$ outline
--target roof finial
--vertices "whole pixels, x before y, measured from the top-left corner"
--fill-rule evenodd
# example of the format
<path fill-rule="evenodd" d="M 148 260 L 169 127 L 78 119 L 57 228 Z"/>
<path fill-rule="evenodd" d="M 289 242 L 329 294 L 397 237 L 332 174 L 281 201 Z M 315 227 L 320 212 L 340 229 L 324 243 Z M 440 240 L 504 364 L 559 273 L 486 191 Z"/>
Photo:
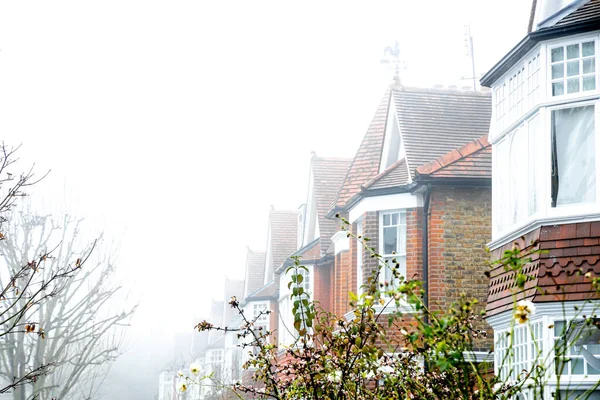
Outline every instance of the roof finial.
<path fill-rule="evenodd" d="M 390 64 L 390 67 L 393 67 L 394 72 L 393 83 L 394 86 L 402 86 L 400 75 L 400 70 L 405 68 L 405 62 L 400 59 L 401 52 L 399 46 L 399 42 L 395 41 L 394 47 L 389 46 L 384 49 L 384 56 L 381 60 L 381 64 Z"/>
<path fill-rule="evenodd" d="M 271 212 L 275 211 L 275 209 L 274 205 L 270 205 L 270 210 Z"/>
<path fill-rule="evenodd" d="M 315 151 L 313 149 L 311 152 L 311 158 L 313 159 L 317 158 L 317 155 Z"/>

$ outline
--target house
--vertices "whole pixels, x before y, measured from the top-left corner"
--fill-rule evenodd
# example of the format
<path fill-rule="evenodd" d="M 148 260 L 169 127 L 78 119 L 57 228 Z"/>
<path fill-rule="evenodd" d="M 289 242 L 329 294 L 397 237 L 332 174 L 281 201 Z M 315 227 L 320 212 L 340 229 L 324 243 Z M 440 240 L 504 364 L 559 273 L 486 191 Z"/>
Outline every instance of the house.
<path fill-rule="evenodd" d="M 268 223 L 266 249 L 264 253 L 248 251 L 247 256 L 244 290 L 237 293 L 244 293 L 244 297 L 241 301 L 240 306 L 244 311 L 246 317 L 253 320 L 255 328 L 266 331 L 275 331 L 271 338 L 274 342 L 279 334 L 278 329 L 279 307 L 279 268 L 291 254 L 297 250 L 298 238 L 298 212 L 294 210 L 277 210 L 271 206 Z M 248 384 L 252 381 L 253 369 L 248 369 L 243 371 L 241 378 L 242 383 Z M 248 355 L 253 349 L 245 347 L 243 351 L 242 359 L 247 361 Z M 238 345 L 244 344 L 238 341 Z M 265 311 L 271 312 L 267 315 Z"/>
<path fill-rule="evenodd" d="M 597 117 L 600 109 L 597 64 L 600 39 L 600 0 L 559 1 L 555 0 L 538 0 L 533 2 L 529 30 L 526 36 L 481 79 L 481 85 L 491 88 L 493 95 L 493 112 L 489 135 L 493 156 L 493 184 L 492 239 L 489 244 L 493 258 L 499 259 L 505 250 L 518 246 L 523 257 L 531 257 L 531 261 L 525 265 L 524 272 L 530 277 L 521 291 L 514 284 L 514 274 L 500 265 L 492 271 L 487 304 L 487 320 L 494 329 L 496 345 L 496 372 L 504 378 L 514 377 L 515 371 L 529 368 L 537 358 L 554 360 L 553 348 L 556 341 L 564 339 L 566 331 L 573 321 L 592 314 L 599 303 L 585 301 L 597 298 L 590 281 L 600 274 L 600 161 L 597 156 L 600 144 Z M 558 379 L 556 370 L 551 368 L 544 398 L 572 398 L 583 390 L 594 386 L 600 378 L 600 371 L 591 366 L 600 354 L 598 346 L 579 345 L 569 349 L 560 373 L 560 389 L 556 388 Z M 536 311 L 527 324 L 515 327 L 511 347 L 519 351 L 509 352 L 506 336 L 512 329 L 512 309 L 515 301 L 529 300 L 536 304 Z"/>
<path fill-rule="evenodd" d="M 396 257 L 404 276 L 425 281 L 426 300 L 433 310 L 447 310 L 452 302 L 458 300 L 462 291 L 484 303 L 488 284 L 484 274 L 489 257 L 484 248 L 491 235 L 491 151 L 486 139 L 491 113 L 491 93 L 437 89 L 409 88 L 396 82 L 385 95 L 360 146 L 328 215 L 332 219 L 337 213 L 348 219 L 353 235 L 369 237 L 371 246 L 388 261 Z M 335 259 L 333 289 L 333 310 L 336 315 L 350 315 L 348 292 L 357 292 L 379 268 L 378 261 L 370 256 L 357 241 L 348 239 L 345 232 L 341 231 L 334 235 Z M 383 269 L 379 275 L 380 283 L 393 282 L 389 269 Z M 490 345 L 482 343 L 475 358 L 484 358 Z"/>
<path fill-rule="evenodd" d="M 292 310 L 291 289 L 287 286 L 291 279 L 292 271 L 286 273 L 287 269 L 295 263 L 293 257 L 299 257 L 301 265 L 309 271 L 299 270 L 303 277 L 302 285 L 304 289 L 316 303 L 319 309 L 326 312 L 331 312 L 334 299 L 332 290 L 334 257 L 333 258 L 332 238 L 336 231 L 336 221 L 326 218 L 329 208 L 336 195 L 349 167 L 351 159 L 320 157 L 313 153 L 310 164 L 308 189 L 306 203 L 300 207 L 298 230 L 298 249 L 287 257 L 286 261 L 276 270 L 279 276 L 278 339 L 280 348 L 293 344 L 297 338 Z"/>

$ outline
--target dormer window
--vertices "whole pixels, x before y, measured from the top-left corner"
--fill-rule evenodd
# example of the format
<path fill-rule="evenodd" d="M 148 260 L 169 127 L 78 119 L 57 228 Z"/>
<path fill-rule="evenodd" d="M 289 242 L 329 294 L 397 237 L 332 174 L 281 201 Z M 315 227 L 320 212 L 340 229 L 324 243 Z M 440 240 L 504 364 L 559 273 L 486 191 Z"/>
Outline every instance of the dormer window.
<path fill-rule="evenodd" d="M 596 89 L 595 62 L 595 41 L 587 41 L 587 42 L 571 44 L 550 48 L 551 76 L 551 92 L 553 97 L 588 91 Z"/>

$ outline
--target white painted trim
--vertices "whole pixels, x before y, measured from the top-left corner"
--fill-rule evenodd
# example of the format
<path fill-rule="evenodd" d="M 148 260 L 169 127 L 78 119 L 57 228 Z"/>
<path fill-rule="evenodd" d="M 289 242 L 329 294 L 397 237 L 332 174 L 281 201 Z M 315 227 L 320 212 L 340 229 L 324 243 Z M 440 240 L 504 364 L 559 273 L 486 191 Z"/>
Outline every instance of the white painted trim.
<path fill-rule="evenodd" d="M 384 136 L 384 142 L 382 147 L 381 158 L 378 172 L 381 173 L 386 170 L 389 166 L 402 159 L 406 159 L 406 152 L 404 144 L 404 140 L 400 126 L 394 99 L 392 93 L 392 100 L 389 105 Z M 397 128 L 400 141 L 399 146 L 397 159 L 390 163 L 388 159 L 391 142 L 390 134 L 392 129 Z M 410 173 L 409 175 L 409 183 L 411 180 Z"/>
<path fill-rule="evenodd" d="M 334 245 L 334 254 L 336 255 L 341 252 L 349 249 L 350 238 L 348 236 L 348 231 L 343 231 L 343 230 L 335 233 L 331 238 L 331 240 Z"/>
<path fill-rule="evenodd" d="M 380 196 L 364 197 L 349 210 L 349 222 L 354 223 L 367 212 L 382 211 L 422 207 L 423 205 L 422 195 L 418 193 L 397 193 L 399 194 L 384 195 Z"/>
<path fill-rule="evenodd" d="M 538 322 L 545 316 L 549 316 L 554 320 L 561 320 L 565 318 L 573 317 L 577 313 L 581 313 L 581 315 L 589 315 L 596 307 L 596 312 L 600 311 L 600 300 L 594 301 L 583 301 L 559 302 L 535 303 L 536 310 L 534 315 L 530 318 L 530 323 Z M 512 308 L 501 313 L 491 316 L 485 318 L 495 331 L 500 330 L 507 329 L 513 320 L 513 311 Z M 574 307 L 578 307 L 579 311 L 575 312 Z"/>

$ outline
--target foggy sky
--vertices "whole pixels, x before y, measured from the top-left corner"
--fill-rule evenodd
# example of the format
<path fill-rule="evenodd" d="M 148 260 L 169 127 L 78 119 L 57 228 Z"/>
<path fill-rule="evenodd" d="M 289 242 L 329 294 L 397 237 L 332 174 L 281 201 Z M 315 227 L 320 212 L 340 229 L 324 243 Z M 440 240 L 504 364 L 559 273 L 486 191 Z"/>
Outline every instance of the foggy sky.
<path fill-rule="evenodd" d="M 470 72 L 463 41 L 464 25 L 470 22 L 475 44 L 477 74 L 483 74 L 525 35 L 530 1 L 518 0 L 331 2 L 232 1 L 226 2 L 145 0 L 88 2 L 61 1 L 0 2 L 0 129 L 7 144 L 22 144 L 20 166 L 24 169 L 35 161 L 37 171 L 53 170 L 50 176 L 32 190 L 31 202 L 43 211 L 72 213 L 86 218 L 89 237 L 102 230 L 114 241 L 123 283 L 142 304 L 131 328 L 131 349 L 107 384 L 114 389 L 105 398 L 150 399 L 158 383 L 150 371 L 167 362 L 173 332 L 190 330 L 197 316 L 207 315 L 210 299 L 221 296 L 223 275 L 242 277 L 246 245 L 258 251 L 265 248 L 267 217 L 270 204 L 279 209 L 295 209 L 305 201 L 311 150 L 322 156 L 352 157 L 390 80 L 390 71 L 380 64 L 384 48 L 399 40 L 406 69 L 402 73 L 406 85 L 456 84 Z"/>

